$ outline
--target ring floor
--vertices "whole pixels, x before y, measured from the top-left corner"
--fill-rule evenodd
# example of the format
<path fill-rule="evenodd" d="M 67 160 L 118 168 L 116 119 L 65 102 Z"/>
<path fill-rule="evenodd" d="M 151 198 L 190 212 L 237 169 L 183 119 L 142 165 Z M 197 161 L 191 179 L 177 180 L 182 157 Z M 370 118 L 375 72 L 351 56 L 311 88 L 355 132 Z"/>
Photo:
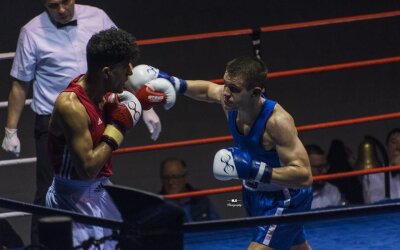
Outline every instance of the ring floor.
<path fill-rule="evenodd" d="M 320 249 L 327 250 L 335 249 L 350 250 L 369 249 L 400 250 L 400 239 L 399 235 L 400 223 L 400 212 L 376 215 L 360 216 L 349 218 L 336 219 L 313 222 L 309 222 L 305 224 L 307 234 L 307 238 L 312 248 L 316 250 Z M 209 250 L 213 249 L 224 250 L 238 250 L 246 249 L 252 236 L 252 228 L 237 229 L 218 231 L 213 231 L 198 233 L 189 233 L 185 234 L 185 250 Z"/>

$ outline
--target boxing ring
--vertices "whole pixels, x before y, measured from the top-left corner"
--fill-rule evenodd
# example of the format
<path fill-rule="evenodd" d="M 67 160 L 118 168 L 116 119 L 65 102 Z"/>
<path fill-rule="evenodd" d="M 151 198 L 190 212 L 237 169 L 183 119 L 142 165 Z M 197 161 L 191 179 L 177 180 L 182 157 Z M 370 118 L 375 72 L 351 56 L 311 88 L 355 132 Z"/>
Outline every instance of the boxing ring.
<path fill-rule="evenodd" d="M 271 217 L 229 219 L 217 221 L 187 223 L 183 225 L 185 249 L 243 249 L 247 247 L 251 238 L 251 227 L 265 223 L 288 223 L 300 221 L 304 221 L 310 245 L 315 249 L 365 249 L 366 247 L 374 249 L 397 249 L 400 244 L 400 239 L 397 234 L 400 223 L 400 200 L 392 200 L 378 204 L 358 206 L 350 206 L 316 210 L 309 212 Z M 296 23 L 271 26 L 254 29 L 246 29 L 169 37 L 141 40 L 137 41 L 140 46 L 155 44 L 234 36 L 250 35 L 255 56 L 260 56 L 260 33 L 358 22 L 375 20 L 400 16 L 400 10 L 371 14 L 327 19 Z M 27 216 L 32 213 L 43 215 L 68 215 L 76 221 L 113 228 L 120 228 L 123 222 L 95 218 L 42 207 L 0 197 L 0 207 L 16 211 L 0 214 L 0 218 L 6 219 L 21 216 Z M 355 61 L 314 67 L 294 69 L 269 73 L 268 78 L 275 78 L 355 68 L 369 67 L 400 62 L 400 56 L 389 57 Z M 232 136 L 219 136 L 189 140 L 179 141 L 121 148 L 115 151 L 115 155 L 175 148 L 220 142 L 227 142 L 232 140 Z M 298 132 L 311 131 L 335 127 L 380 121 L 399 118 L 400 112 L 378 114 L 347 119 L 297 126 Z M 369 170 L 360 170 L 349 172 L 325 175 L 314 177 L 314 181 L 335 179 L 389 171 L 400 170 L 400 166 L 388 166 Z M 211 195 L 241 191 L 242 186 L 231 186 L 197 191 L 172 195 L 167 195 L 162 199 L 173 199 L 203 195 Z M 0 161 L 0 167 L 12 166 L 36 162 L 36 157 L 21 159 L 16 159 Z M 0 54 L 0 60 L 13 58 L 14 52 Z M 222 79 L 213 79 L 212 81 L 218 84 L 222 84 Z M 0 107 L 7 107 L 7 102 L 0 102 Z M 30 105 L 30 99 L 25 103 Z"/>
<path fill-rule="evenodd" d="M 355 213 L 353 217 L 343 218 L 333 215 L 330 219 L 328 218 L 311 221 L 305 223 L 305 227 L 308 239 L 313 249 L 324 249 L 329 250 L 338 249 L 351 250 L 355 249 L 359 250 L 368 248 L 371 249 L 398 249 L 399 239 L 394 236 L 400 222 L 400 216 L 397 205 L 397 212 L 391 212 L 383 214 L 365 215 L 362 216 Z M 237 228 L 231 227 L 235 229 L 220 230 L 216 231 L 212 230 L 206 232 L 188 233 L 185 236 L 185 249 L 197 250 L 204 249 L 208 250 L 215 249 L 227 250 L 230 249 L 246 249 L 248 243 L 252 236 L 252 228 Z M 320 210 L 321 213 L 326 210 Z"/>

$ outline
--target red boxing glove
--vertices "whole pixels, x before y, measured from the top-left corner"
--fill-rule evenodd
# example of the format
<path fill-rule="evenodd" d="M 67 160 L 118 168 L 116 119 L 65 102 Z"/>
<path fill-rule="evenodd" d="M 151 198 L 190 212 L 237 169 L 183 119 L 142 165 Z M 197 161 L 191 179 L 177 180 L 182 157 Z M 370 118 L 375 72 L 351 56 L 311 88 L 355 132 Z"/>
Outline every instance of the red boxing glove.
<path fill-rule="evenodd" d="M 122 142 L 124 135 L 126 131 L 134 126 L 138 121 L 142 112 L 140 103 L 134 95 L 128 91 L 124 91 L 123 93 L 116 96 L 113 94 L 106 96 L 106 101 L 103 108 L 103 112 L 105 117 L 105 121 L 108 123 L 103 134 L 102 139 L 105 142 L 114 150 L 118 148 Z"/>
<path fill-rule="evenodd" d="M 157 92 L 153 90 L 150 86 L 146 85 L 143 85 L 135 94 L 141 104 L 143 109 L 145 110 L 149 110 L 150 109 L 154 106 L 167 103 L 166 102 L 166 98 L 167 98 L 165 94 L 161 92 Z"/>
<path fill-rule="evenodd" d="M 103 109 L 105 115 L 105 119 L 108 124 L 111 124 L 116 125 L 121 132 L 124 133 L 133 126 L 133 119 L 128 107 L 125 104 L 121 103 L 105 103 Z"/>

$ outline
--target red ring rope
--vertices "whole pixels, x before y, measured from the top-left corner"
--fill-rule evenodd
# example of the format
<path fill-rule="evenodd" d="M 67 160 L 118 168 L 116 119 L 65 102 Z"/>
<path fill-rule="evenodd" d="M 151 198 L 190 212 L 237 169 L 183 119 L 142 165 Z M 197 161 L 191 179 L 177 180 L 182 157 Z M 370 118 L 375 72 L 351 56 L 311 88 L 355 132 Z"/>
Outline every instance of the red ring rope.
<path fill-rule="evenodd" d="M 400 170 L 400 166 L 391 166 L 387 167 L 382 167 L 370 169 L 362 170 L 356 170 L 343 173 L 337 173 L 317 176 L 313 177 L 313 181 L 328 180 L 343 178 L 361 175 L 371 174 L 376 173 L 393 171 Z M 224 193 L 241 191 L 243 186 L 239 185 L 238 186 L 234 186 L 202 190 L 182 193 L 176 194 L 172 194 L 164 195 L 165 198 L 169 198 L 174 199 L 190 197 L 196 196 L 209 195 Z"/>
<path fill-rule="evenodd" d="M 312 73 L 316 73 L 320 72 L 337 70 L 350 68 L 354 68 L 363 67 L 382 64 L 389 63 L 393 63 L 400 62 L 400 56 L 390 57 L 382 58 L 367 60 L 360 61 L 356 61 L 345 63 L 329 65 L 320 66 L 308 68 L 288 70 L 276 72 L 272 72 L 268 74 L 268 78 L 273 78 L 289 76 L 304 74 Z M 212 82 L 219 84 L 223 84 L 223 79 L 213 79 Z"/>
<path fill-rule="evenodd" d="M 271 26 L 264 26 L 260 28 L 260 32 L 266 32 L 287 30 L 294 29 L 313 27 L 335 24 L 378 19 L 384 18 L 395 17 L 400 15 L 400 11 L 398 10 L 376 13 L 343 17 L 334 18 L 302 22 L 287 24 L 283 24 Z M 147 39 L 138 40 L 137 43 L 142 46 L 155 44 L 194 40 L 212 38 L 230 36 L 244 35 L 248 35 L 252 34 L 253 30 L 251 29 L 239 29 L 235 30 L 216 32 L 212 32 L 197 34 L 186 35 Z M 0 53 L 0 60 L 5 59 L 13 58 L 15 54 L 14 52 L 9 52 L 7 53 Z"/>
<path fill-rule="evenodd" d="M 228 136 L 223 136 L 206 138 L 190 140 L 181 141 L 165 143 L 138 146 L 121 148 L 115 151 L 114 150 L 114 154 L 120 154 L 134 152 L 154 150 L 158 149 L 162 149 L 195 145 L 210 143 L 228 141 L 232 140 L 232 136 Z M 332 127 L 348 125 L 353 124 L 362 123 L 395 118 L 400 118 L 400 112 L 394 112 L 396 113 L 391 113 L 364 117 L 333 121 L 307 125 L 299 126 L 297 128 L 298 132 L 303 131 L 313 130 Z"/>
<path fill-rule="evenodd" d="M 261 27 L 261 32 L 279 31 L 293 29 L 313 27 L 327 25 L 352 22 L 369 20 L 400 16 L 400 11 L 398 10 L 393 11 L 377 13 L 344 17 L 326 19 L 295 23 Z M 246 35 L 252 34 L 253 30 L 251 29 L 237 29 L 239 30 L 234 30 L 217 32 L 213 32 L 197 34 L 185 35 L 160 38 L 145 39 L 137 41 L 139 45 L 147 45 L 165 43 L 194 40 L 211 38 L 231 36 Z"/>

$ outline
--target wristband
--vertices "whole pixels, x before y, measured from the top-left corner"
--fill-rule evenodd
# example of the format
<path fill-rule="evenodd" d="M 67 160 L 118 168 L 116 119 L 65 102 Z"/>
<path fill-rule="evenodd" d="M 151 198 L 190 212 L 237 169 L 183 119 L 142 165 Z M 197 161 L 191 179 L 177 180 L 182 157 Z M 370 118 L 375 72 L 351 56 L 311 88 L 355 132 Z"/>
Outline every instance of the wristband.
<path fill-rule="evenodd" d="M 172 84 L 175 89 L 176 93 L 180 94 L 184 94 L 187 88 L 187 84 L 185 80 L 172 76 L 171 76 L 169 80 Z"/>
<path fill-rule="evenodd" d="M 119 146 L 113 139 L 106 136 L 102 136 L 101 139 L 101 141 L 105 142 L 112 150 L 112 151 L 116 151 L 114 150 L 118 149 Z"/>
<path fill-rule="evenodd" d="M 272 168 L 270 167 L 266 167 L 266 169 L 265 169 L 263 177 L 261 181 L 264 183 L 268 183 L 266 184 L 270 183 L 272 176 Z"/>
<path fill-rule="evenodd" d="M 103 141 L 110 145 L 113 150 L 117 149 L 121 144 L 123 140 L 124 137 L 121 131 L 114 126 L 115 125 L 108 124 L 105 129 L 103 133 L 102 140 Z"/>
<path fill-rule="evenodd" d="M 270 183 L 272 175 L 272 168 L 267 166 L 265 162 L 253 162 L 253 168 L 256 173 L 255 178 L 254 176 L 254 181 L 264 183 Z"/>
<path fill-rule="evenodd" d="M 183 94 L 185 93 L 187 88 L 187 84 L 186 80 L 180 79 L 178 79 L 179 83 L 179 88 L 178 86 L 177 93 L 179 94 Z"/>
<path fill-rule="evenodd" d="M 159 77 L 166 79 L 171 82 L 171 83 L 175 89 L 175 91 L 179 94 L 184 94 L 187 88 L 187 84 L 185 80 L 179 78 L 174 76 L 171 76 L 165 72 L 164 72 L 160 70 L 159 69 L 158 76 Z"/>

